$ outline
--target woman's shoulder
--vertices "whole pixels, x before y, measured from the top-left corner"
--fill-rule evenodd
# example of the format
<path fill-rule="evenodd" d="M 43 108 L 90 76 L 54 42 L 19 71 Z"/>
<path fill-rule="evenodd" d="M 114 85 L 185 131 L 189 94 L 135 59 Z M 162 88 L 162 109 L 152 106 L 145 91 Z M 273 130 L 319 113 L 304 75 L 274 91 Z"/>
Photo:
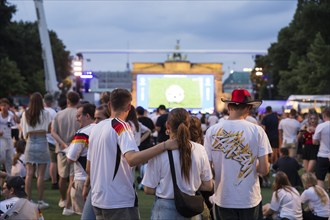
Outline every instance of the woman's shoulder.
<path fill-rule="evenodd" d="M 189 142 L 193 145 L 192 146 L 193 151 L 194 149 L 201 150 L 199 149 L 204 149 L 204 146 L 196 142 L 191 141 Z"/>
<path fill-rule="evenodd" d="M 307 195 L 314 194 L 315 192 L 315 191 L 314 187 L 310 187 L 306 189 L 302 192 L 302 194 Z"/>
<path fill-rule="evenodd" d="M 276 192 L 280 195 L 291 194 L 291 191 L 293 191 L 296 189 L 290 186 L 286 186 L 285 188 L 280 188 L 276 191 L 274 192 Z"/>
<path fill-rule="evenodd" d="M 193 154 L 195 154 L 200 157 L 203 157 L 201 156 L 207 155 L 206 152 L 206 150 L 204 146 L 198 143 L 191 141 L 190 142 L 192 145 L 192 150 Z"/>
<path fill-rule="evenodd" d="M 47 109 L 42 109 L 42 113 L 48 115 L 50 114 L 49 111 L 45 110 Z"/>
<path fill-rule="evenodd" d="M 41 112 L 40 117 L 46 117 L 44 116 L 49 117 L 50 117 L 50 114 L 46 109 L 42 109 Z"/>

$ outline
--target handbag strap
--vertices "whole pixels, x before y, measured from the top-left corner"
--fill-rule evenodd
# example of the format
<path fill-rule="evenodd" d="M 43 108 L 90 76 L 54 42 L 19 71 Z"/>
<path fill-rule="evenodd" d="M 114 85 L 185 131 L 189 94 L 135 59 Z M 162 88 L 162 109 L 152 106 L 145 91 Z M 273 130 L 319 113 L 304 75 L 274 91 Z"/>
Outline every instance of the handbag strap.
<path fill-rule="evenodd" d="M 172 151 L 173 150 L 168 150 L 168 154 L 170 166 L 172 178 L 173 183 L 173 187 L 176 188 L 178 187 L 177 184 L 175 171 L 173 158 Z"/>

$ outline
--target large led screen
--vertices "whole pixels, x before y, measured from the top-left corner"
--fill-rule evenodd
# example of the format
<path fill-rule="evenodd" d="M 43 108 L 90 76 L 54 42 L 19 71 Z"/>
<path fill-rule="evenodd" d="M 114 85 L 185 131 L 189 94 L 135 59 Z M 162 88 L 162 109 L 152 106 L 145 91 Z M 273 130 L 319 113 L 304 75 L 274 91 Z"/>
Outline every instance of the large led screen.
<path fill-rule="evenodd" d="M 151 110 L 157 108 L 160 104 L 164 104 L 169 109 L 180 107 L 193 111 L 199 111 L 212 112 L 214 108 L 214 75 L 181 75 L 177 74 L 173 75 L 161 75 L 139 74 L 137 76 L 137 105 Z"/>

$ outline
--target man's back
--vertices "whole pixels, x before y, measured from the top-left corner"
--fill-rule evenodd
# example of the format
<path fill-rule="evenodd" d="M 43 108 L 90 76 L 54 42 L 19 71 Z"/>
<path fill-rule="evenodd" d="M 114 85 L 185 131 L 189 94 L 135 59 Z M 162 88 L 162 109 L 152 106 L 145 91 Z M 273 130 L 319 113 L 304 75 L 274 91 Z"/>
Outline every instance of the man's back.
<path fill-rule="evenodd" d="M 258 181 L 257 168 L 256 164 L 259 157 L 270 154 L 271 150 L 268 139 L 263 129 L 259 126 L 253 124 L 245 120 L 223 120 L 207 130 L 205 140 L 205 145 L 210 161 L 214 164 L 215 178 L 215 185 L 216 189 L 215 194 L 215 203 L 219 206 L 227 208 L 250 208 L 258 205 L 261 200 L 260 186 Z"/>
<path fill-rule="evenodd" d="M 290 118 L 286 118 L 282 120 L 281 120 L 279 124 L 279 129 L 282 130 L 283 130 L 283 142 L 291 143 L 295 142 L 297 134 L 300 128 L 300 124 L 296 119 Z"/>
<path fill-rule="evenodd" d="M 279 135 L 278 132 L 278 123 L 279 125 L 277 114 L 272 112 L 264 117 L 261 124 L 265 126 L 265 130 L 268 137 L 277 138 L 277 140 Z"/>
<path fill-rule="evenodd" d="M 120 119 L 115 118 L 111 118 L 102 121 L 95 125 L 92 130 L 89 139 L 89 148 L 87 158 L 90 162 L 90 167 L 92 198 L 92 205 L 102 209 L 108 209 L 134 207 L 136 202 L 135 193 L 133 186 L 134 177 L 133 174 L 133 168 L 129 166 L 126 160 L 123 156 L 127 151 L 138 151 L 133 135 L 128 124 Z"/>
<path fill-rule="evenodd" d="M 77 121 L 76 117 L 77 109 L 75 108 L 71 108 L 71 107 L 63 110 L 57 113 L 55 117 L 52 125 L 54 130 L 60 137 L 65 143 L 69 144 L 74 136 L 76 131 L 78 130 L 80 125 Z M 58 143 L 57 148 L 59 151 L 58 147 Z"/>
<path fill-rule="evenodd" d="M 319 140 L 320 144 L 319 152 L 318 153 L 318 157 L 322 157 L 326 158 L 329 157 L 330 151 L 330 121 L 325 121 L 317 126 L 314 134 L 313 139 Z"/>
<path fill-rule="evenodd" d="M 284 157 L 279 158 L 277 162 L 273 165 L 273 169 L 276 170 L 282 171 L 287 174 L 287 175 L 292 186 L 302 186 L 302 183 L 299 175 L 298 172 L 301 167 L 297 161 L 297 160 L 288 156 L 284 156 Z"/>

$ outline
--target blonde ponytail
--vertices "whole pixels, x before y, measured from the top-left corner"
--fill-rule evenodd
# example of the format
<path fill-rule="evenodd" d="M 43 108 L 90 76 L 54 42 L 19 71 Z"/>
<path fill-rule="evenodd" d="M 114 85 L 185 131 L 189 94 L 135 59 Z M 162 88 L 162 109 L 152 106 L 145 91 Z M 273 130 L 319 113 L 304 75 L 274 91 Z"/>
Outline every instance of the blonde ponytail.
<path fill-rule="evenodd" d="M 317 185 L 317 181 L 316 177 L 313 173 L 307 172 L 302 175 L 302 180 L 304 187 L 304 188 L 313 187 L 317 195 L 320 199 L 322 204 L 325 205 L 327 203 L 328 199 L 328 198 L 324 189 Z"/>
<path fill-rule="evenodd" d="M 328 198 L 324 189 L 317 185 L 313 186 L 316 193 L 320 199 L 322 204 L 325 205 L 326 205 L 327 201 L 328 203 Z"/>

